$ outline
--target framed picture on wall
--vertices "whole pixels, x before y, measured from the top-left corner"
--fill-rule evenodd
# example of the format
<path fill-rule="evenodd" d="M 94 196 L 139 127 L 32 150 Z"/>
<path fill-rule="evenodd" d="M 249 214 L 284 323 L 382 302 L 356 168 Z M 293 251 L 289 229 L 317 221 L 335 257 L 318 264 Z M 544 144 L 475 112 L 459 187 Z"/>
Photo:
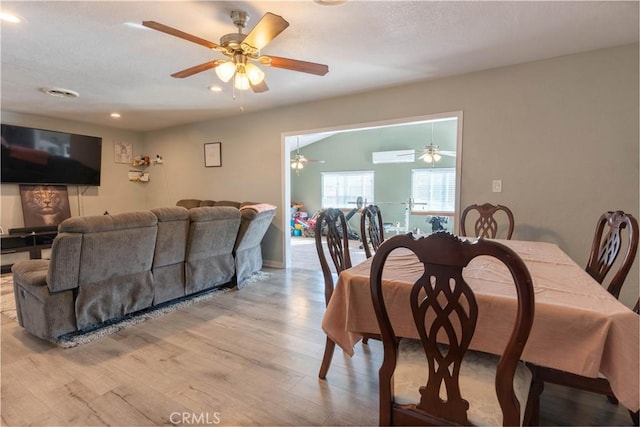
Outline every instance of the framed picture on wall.
<path fill-rule="evenodd" d="M 133 160 L 132 144 L 118 141 L 115 141 L 114 144 L 114 156 L 115 163 L 123 163 L 132 164 Z"/>
<path fill-rule="evenodd" d="M 204 143 L 204 153 L 205 167 L 221 167 L 221 142 L 217 142 L 213 143 Z"/>
<path fill-rule="evenodd" d="M 20 185 L 20 193 L 23 212 L 24 224 L 26 228 L 34 227 L 57 226 L 65 219 L 70 218 L 70 208 L 67 189 L 66 185 Z"/>

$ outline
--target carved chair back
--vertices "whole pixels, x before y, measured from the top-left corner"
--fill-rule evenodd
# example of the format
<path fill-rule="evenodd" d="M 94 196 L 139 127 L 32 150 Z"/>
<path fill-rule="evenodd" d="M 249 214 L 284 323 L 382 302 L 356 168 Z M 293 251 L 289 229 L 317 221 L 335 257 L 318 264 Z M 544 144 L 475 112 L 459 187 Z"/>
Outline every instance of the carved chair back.
<path fill-rule="evenodd" d="M 627 250 L 615 274 L 607 286 L 607 290 L 618 299 L 621 288 L 635 258 L 638 244 L 638 222 L 633 216 L 622 211 L 610 211 L 601 215 L 597 223 L 588 263 L 585 269 L 595 280 L 602 284 L 617 258 L 622 248 L 622 237 L 623 229 L 627 230 L 626 244 Z"/>
<path fill-rule="evenodd" d="M 418 239 L 409 234 L 390 237 L 384 242 L 374 256 L 371 271 L 371 290 L 373 303 L 383 342 L 384 358 L 379 373 L 380 401 L 380 425 L 420 425 L 469 424 L 467 417 L 468 402 L 463 398 L 465 390 L 460 390 L 460 367 L 475 331 L 478 314 L 478 307 L 474 293 L 462 276 L 463 269 L 477 256 L 486 255 L 496 258 L 506 265 L 514 281 L 518 301 L 515 322 L 508 342 L 497 366 L 495 384 L 499 405 L 502 411 L 504 425 L 520 425 L 520 407 L 514 391 L 514 374 L 533 322 L 534 310 L 534 295 L 531 277 L 521 258 L 506 246 L 492 240 L 464 241 L 446 232 L 438 232 Z M 388 316 L 383 295 L 382 273 L 388 257 L 397 248 L 406 248 L 412 251 L 423 265 L 425 273 L 413 284 L 408 303 L 425 354 L 424 363 L 428 365 L 428 378 L 419 391 L 421 399 L 414 404 L 402 405 L 394 402 L 393 377 L 398 358 L 399 342 Z M 446 399 L 440 398 L 441 387 L 446 388 Z"/>
<path fill-rule="evenodd" d="M 377 205 L 369 205 L 362 210 L 361 215 L 360 230 L 361 228 L 361 238 L 366 257 L 370 258 L 373 252 L 377 251 L 379 247 L 384 240 L 384 234 L 381 210 Z"/>
<path fill-rule="evenodd" d="M 462 213 L 460 223 L 460 235 L 464 236 L 468 236 L 466 229 L 466 223 L 468 215 L 473 211 L 479 216 L 473 225 L 474 237 L 495 238 L 498 233 L 498 222 L 495 215 L 499 212 L 504 212 L 508 221 L 508 229 L 506 235 L 506 239 L 511 239 L 514 229 L 514 217 L 512 212 L 508 207 L 501 205 L 494 205 L 489 203 L 485 203 L 481 205 L 475 204 L 467 206 Z"/>
<path fill-rule="evenodd" d="M 329 265 L 327 254 L 328 254 L 337 274 L 346 269 L 352 266 L 349 252 L 348 231 L 346 220 L 342 211 L 334 208 L 328 208 L 320 213 L 317 220 L 316 225 L 315 239 L 316 247 L 325 282 L 325 302 L 328 303 L 333 292 L 334 284 L 333 273 Z M 326 249 L 324 248 L 323 239 L 326 245 Z"/>

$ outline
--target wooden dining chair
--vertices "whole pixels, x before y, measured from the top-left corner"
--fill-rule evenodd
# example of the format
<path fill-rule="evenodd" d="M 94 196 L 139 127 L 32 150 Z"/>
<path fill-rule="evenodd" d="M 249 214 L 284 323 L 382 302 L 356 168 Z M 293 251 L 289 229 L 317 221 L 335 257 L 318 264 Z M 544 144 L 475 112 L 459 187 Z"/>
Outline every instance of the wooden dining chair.
<path fill-rule="evenodd" d="M 369 205 L 362 210 L 360 224 L 361 238 L 365 253 L 367 259 L 372 256 L 372 252 L 376 251 L 384 240 L 384 231 L 381 211 L 377 205 Z"/>
<path fill-rule="evenodd" d="M 460 236 L 471 236 L 466 232 L 466 222 L 472 220 L 472 216 L 478 216 L 473 225 L 474 234 L 470 237 L 496 238 L 498 234 L 498 223 L 497 219 L 499 212 L 503 212 L 506 216 L 508 228 L 506 234 L 506 239 L 511 239 L 514 229 L 514 217 L 512 212 L 508 207 L 501 205 L 495 205 L 488 203 L 481 204 L 483 205 L 474 204 L 467 206 L 462 212 L 460 220 Z"/>
<path fill-rule="evenodd" d="M 535 422 L 531 417 L 537 414 L 537 393 L 532 389 L 533 377 L 528 368 L 519 360 L 533 324 L 534 308 L 533 282 L 523 261 L 514 251 L 492 240 L 464 241 L 446 232 L 438 232 L 417 239 L 411 235 L 400 235 L 389 238 L 380 247 L 374 256 L 371 268 L 371 295 L 382 338 L 384 357 L 379 373 L 380 401 L 380 425 L 522 425 L 523 420 Z M 517 302 L 511 335 L 502 355 L 493 355 L 469 350 L 479 313 L 474 293 L 461 275 L 465 267 L 477 256 L 491 256 L 502 262 L 511 274 L 516 292 Z M 416 340 L 398 339 L 387 313 L 382 279 L 385 263 L 392 252 L 400 248 L 406 248 L 413 252 L 424 266 L 424 274 L 413 284 L 407 305 L 420 338 Z"/>
<path fill-rule="evenodd" d="M 590 253 L 590 257 L 585 269 L 598 283 L 602 284 L 614 297 L 618 298 L 625 279 L 634 261 L 637 250 L 639 236 L 637 220 L 631 215 L 622 211 L 609 211 L 602 214 L 598 220 Z M 602 375 L 592 378 L 544 367 L 536 367 L 537 373 L 542 383 L 551 383 L 572 388 L 605 395 L 611 403 L 617 404 L 617 400 L 613 393 L 608 379 Z M 624 245 L 626 247 L 626 251 L 611 280 L 605 285 L 605 281 Z M 638 412 L 630 412 L 634 425 L 638 425 Z M 623 245 L 623 232 L 626 228 L 626 241 Z M 633 310 L 638 313 L 638 302 Z"/>
<path fill-rule="evenodd" d="M 618 298 L 625 279 L 635 259 L 639 239 L 638 222 L 632 215 L 621 211 L 608 211 L 601 215 L 597 223 L 590 254 L 589 260 L 585 269 L 598 283 L 603 284 L 614 297 Z M 604 285 L 604 281 L 616 260 L 623 246 L 626 246 L 626 252 L 608 285 Z M 626 241 L 623 245 L 623 232 L 626 228 Z"/>
<path fill-rule="evenodd" d="M 324 278 L 325 288 L 325 304 L 328 305 L 334 290 L 334 282 L 333 273 L 330 267 L 327 255 L 328 253 L 337 274 L 346 269 L 351 268 L 351 262 L 349 250 L 348 231 L 346 220 L 344 214 L 339 209 L 329 208 L 320 213 L 316 222 L 315 229 L 315 238 L 316 248 Z M 327 335 L 323 358 L 319 374 L 320 378 L 324 379 L 329 369 L 335 348 L 335 343 Z M 324 247 L 323 239 L 326 245 L 326 251 Z"/>
<path fill-rule="evenodd" d="M 372 299 L 383 342 L 384 356 L 379 373 L 380 425 L 521 425 L 523 420 L 536 423 L 539 390 L 529 369 L 519 360 L 530 333 L 534 316 L 534 296 L 532 280 L 524 263 L 516 253 L 498 242 L 482 239 L 475 242 L 464 241 L 446 232 L 439 232 L 417 239 L 411 235 L 392 236 L 384 242 L 374 256 L 371 269 L 371 287 Z M 469 350 L 479 313 L 474 293 L 464 279 L 462 273 L 466 266 L 477 256 L 491 256 L 502 262 L 510 273 L 514 283 L 517 305 L 511 334 L 502 355 L 498 356 Z M 382 278 L 385 263 L 392 252 L 399 248 L 407 248 L 415 254 L 424 267 L 424 274 L 413 284 L 407 306 L 420 338 L 416 340 L 399 339 L 387 313 Z"/>

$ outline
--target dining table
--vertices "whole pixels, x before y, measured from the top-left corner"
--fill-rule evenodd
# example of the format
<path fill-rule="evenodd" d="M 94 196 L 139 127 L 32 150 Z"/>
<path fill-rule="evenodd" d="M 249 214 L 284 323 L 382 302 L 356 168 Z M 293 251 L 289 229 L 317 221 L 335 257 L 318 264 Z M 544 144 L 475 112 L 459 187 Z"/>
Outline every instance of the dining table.
<path fill-rule="evenodd" d="M 535 311 L 533 325 L 521 359 L 533 364 L 594 378 L 601 374 L 607 378 L 617 399 L 632 412 L 640 409 L 640 338 L 640 316 L 615 298 L 554 243 L 495 239 L 513 250 L 522 258 L 532 277 L 535 297 Z M 511 275 L 505 266 L 495 258 L 481 256 L 474 259 L 463 271 L 463 277 L 474 292 L 479 311 L 476 329 L 470 345 L 471 349 L 501 355 L 512 330 L 517 306 L 517 298 Z M 322 321 L 322 329 L 347 355 L 354 356 L 354 345 L 366 334 L 380 333 L 370 293 L 370 273 L 372 257 L 365 261 L 341 272 Z M 423 267 L 414 254 L 407 249 L 400 248 L 391 253 L 385 264 L 382 276 L 384 297 L 390 319 L 397 336 L 408 338 L 419 338 L 409 306 L 409 290 L 423 272 Z"/>

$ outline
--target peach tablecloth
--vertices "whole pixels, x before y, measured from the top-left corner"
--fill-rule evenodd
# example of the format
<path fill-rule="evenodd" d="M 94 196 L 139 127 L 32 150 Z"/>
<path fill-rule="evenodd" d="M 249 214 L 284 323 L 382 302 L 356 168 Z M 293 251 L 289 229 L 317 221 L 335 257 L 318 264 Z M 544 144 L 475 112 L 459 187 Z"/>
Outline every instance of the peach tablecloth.
<path fill-rule="evenodd" d="M 533 327 L 523 354 L 523 359 L 532 363 L 594 378 L 600 372 L 607 377 L 618 400 L 633 412 L 640 408 L 639 377 L 640 317 L 613 297 L 556 245 L 549 243 L 499 240 L 520 255 L 527 265 L 534 282 L 536 303 Z M 490 258 L 482 257 L 474 260 L 462 275 L 475 292 L 479 308 L 479 315 L 476 332 L 471 344 L 472 349 L 493 353 L 501 353 L 511 330 L 515 313 L 515 291 L 508 272 L 502 264 Z M 322 327 L 326 334 L 347 353 L 352 356 L 354 346 L 362 337 L 362 333 L 379 333 L 371 298 L 369 280 L 371 259 L 341 273 L 322 322 Z M 415 256 L 399 250 L 391 254 L 383 273 L 385 301 L 397 336 L 418 338 L 408 305 L 408 283 L 413 283 L 423 271 Z"/>

